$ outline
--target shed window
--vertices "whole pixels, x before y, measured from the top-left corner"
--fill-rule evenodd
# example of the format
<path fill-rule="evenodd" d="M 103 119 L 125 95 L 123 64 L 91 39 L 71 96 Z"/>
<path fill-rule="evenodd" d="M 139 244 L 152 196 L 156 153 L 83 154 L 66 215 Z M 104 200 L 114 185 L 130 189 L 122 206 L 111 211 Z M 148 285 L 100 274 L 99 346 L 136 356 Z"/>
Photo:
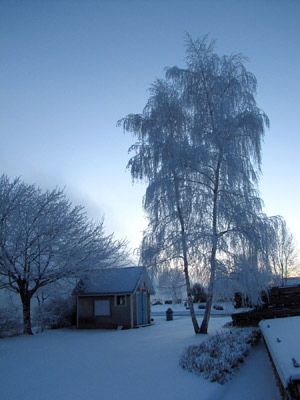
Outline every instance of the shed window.
<path fill-rule="evenodd" d="M 126 305 L 126 296 L 124 295 L 120 295 L 116 296 L 116 305 Z"/>
<path fill-rule="evenodd" d="M 95 300 L 94 303 L 94 315 L 97 316 L 110 316 L 110 301 L 108 300 Z"/>

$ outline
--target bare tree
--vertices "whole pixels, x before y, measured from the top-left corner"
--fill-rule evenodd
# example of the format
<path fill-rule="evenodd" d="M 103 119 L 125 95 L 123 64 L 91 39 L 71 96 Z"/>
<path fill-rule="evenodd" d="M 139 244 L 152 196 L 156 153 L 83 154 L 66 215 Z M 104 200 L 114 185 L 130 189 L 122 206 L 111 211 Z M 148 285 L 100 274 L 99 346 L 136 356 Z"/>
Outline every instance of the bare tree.
<path fill-rule="evenodd" d="M 278 217 L 276 222 L 276 245 L 271 255 L 272 263 L 275 275 L 278 277 L 282 286 L 287 286 L 287 280 L 291 275 L 299 273 L 300 270 L 296 243 L 293 235 L 287 227 L 286 222 L 282 217 Z"/>
<path fill-rule="evenodd" d="M 158 288 L 159 292 L 171 297 L 174 303 L 176 303 L 180 300 L 182 300 L 182 293 L 186 292 L 185 283 L 185 278 L 182 269 L 178 268 L 169 268 L 164 269 L 159 273 L 158 280 Z"/>
<path fill-rule="evenodd" d="M 0 288 L 6 288 L 20 295 L 23 307 L 24 333 L 32 334 L 31 323 L 31 299 L 36 292 L 45 286 L 63 279 L 77 276 L 90 269 L 101 268 L 120 265 L 127 261 L 126 252 L 126 242 L 115 240 L 112 235 L 104 236 L 103 221 L 97 224 L 89 221 L 82 207 L 73 207 L 62 190 L 44 191 L 34 185 L 29 185 L 23 182 L 19 178 L 12 181 L 3 174 L 0 185 Z"/>

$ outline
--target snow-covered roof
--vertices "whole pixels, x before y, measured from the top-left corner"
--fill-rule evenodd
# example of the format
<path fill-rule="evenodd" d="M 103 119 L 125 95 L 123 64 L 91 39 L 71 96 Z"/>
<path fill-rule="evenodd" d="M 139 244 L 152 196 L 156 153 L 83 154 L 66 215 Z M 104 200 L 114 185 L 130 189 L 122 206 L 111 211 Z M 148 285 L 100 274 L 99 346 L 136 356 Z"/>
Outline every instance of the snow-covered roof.
<path fill-rule="evenodd" d="M 261 330 L 275 366 L 284 387 L 288 386 L 290 382 L 300 380 L 300 367 L 295 366 L 295 362 L 300 364 L 300 338 L 299 334 L 300 330 L 300 316 L 292 317 L 264 320 L 259 323 Z"/>
<path fill-rule="evenodd" d="M 287 278 L 287 282 L 286 285 L 289 286 L 300 285 L 300 277 L 289 277 L 291 278 Z"/>
<path fill-rule="evenodd" d="M 154 289 L 145 267 L 129 267 L 125 268 L 119 268 L 105 269 L 92 272 L 80 282 L 79 293 L 84 295 L 93 294 L 105 294 L 128 293 L 134 293 L 141 284 L 145 281 L 146 287 L 150 294 L 154 294 Z"/>

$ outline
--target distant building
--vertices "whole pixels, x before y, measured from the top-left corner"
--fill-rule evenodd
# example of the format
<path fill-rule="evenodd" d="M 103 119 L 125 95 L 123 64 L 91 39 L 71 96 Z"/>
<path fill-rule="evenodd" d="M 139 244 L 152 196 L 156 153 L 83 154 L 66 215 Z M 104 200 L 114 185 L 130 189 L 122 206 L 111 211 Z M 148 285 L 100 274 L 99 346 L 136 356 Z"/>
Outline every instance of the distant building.
<path fill-rule="evenodd" d="M 155 293 L 151 281 L 145 268 L 143 267 L 130 267 L 128 268 L 117 268 L 100 270 L 89 274 L 86 278 L 81 280 L 77 289 L 77 327 L 93 329 L 97 328 L 108 329 L 114 329 L 121 327 L 128 329 L 143 325 L 150 324 L 150 295 Z"/>

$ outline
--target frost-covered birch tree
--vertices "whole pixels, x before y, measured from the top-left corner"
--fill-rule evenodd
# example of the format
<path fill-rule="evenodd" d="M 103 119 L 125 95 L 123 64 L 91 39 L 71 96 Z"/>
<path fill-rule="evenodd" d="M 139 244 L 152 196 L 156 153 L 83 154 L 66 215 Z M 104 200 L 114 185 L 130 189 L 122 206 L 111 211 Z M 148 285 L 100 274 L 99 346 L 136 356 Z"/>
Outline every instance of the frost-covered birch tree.
<path fill-rule="evenodd" d="M 183 264 L 187 282 L 186 286 L 195 333 L 207 333 L 214 292 L 217 271 L 220 265 L 226 266 L 226 255 L 240 249 L 241 241 L 257 242 L 255 226 L 260 222 L 262 206 L 257 187 L 260 173 L 261 157 L 261 144 L 265 127 L 269 122 L 267 116 L 257 107 L 255 96 L 257 83 L 254 75 L 247 71 L 244 65 L 245 59 L 241 54 L 219 56 L 214 52 L 215 43 L 205 37 L 195 41 L 188 35 L 186 42 L 187 53 L 186 68 L 167 68 L 165 81 L 156 81 L 151 90 L 151 95 L 142 115 L 129 115 L 122 121 L 125 131 L 133 132 L 139 141 L 130 149 L 137 154 L 128 162 L 134 179 L 145 179 L 148 183 L 144 204 L 149 218 L 149 225 L 143 241 L 144 255 L 150 256 L 159 254 L 160 261 L 173 259 Z M 200 329 L 195 318 L 189 284 L 189 269 L 204 258 L 210 272 L 207 303 L 204 317 Z"/>
<path fill-rule="evenodd" d="M 257 107 L 255 99 L 256 79 L 244 66 L 245 58 L 239 54 L 219 57 L 214 51 L 214 42 L 208 42 L 206 38 L 194 41 L 188 36 L 187 43 L 187 69 L 173 68 L 167 69 L 167 77 L 177 82 L 180 86 L 185 105 L 191 110 L 193 120 L 190 137 L 195 156 L 187 162 L 191 180 L 196 181 L 200 198 L 199 207 L 206 210 L 201 226 L 209 253 L 210 269 L 210 280 L 208 290 L 208 298 L 204 317 L 199 331 L 206 334 L 213 298 L 215 278 L 218 266 L 223 259 L 227 249 L 236 247 L 240 237 L 253 240 L 253 229 L 262 210 L 257 188 L 261 161 L 261 143 L 268 120 L 265 114 Z"/>
<path fill-rule="evenodd" d="M 148 229 L 144 233 L 142 248 L 142 256 L 145 263 L 152 265 L 167 265 L 182 266 L 184 273 L 188 300 L 195 332 L 200 330 L 194 312 L 189 271 L 190 255 L 192 247 L 190 243 L 193 237 L 194 224 L 189 222 L 193 216 L 194 198 L 193 186 L 189 184 L 186 174 L 187 170 L 184 165 L 188 156 L 189 148 L 188 138 L 189 124 L 189 117 L 182 103 L 177 87 L 163 80 L 156 80 L 150 89 L 151 96 L 142 114 L 130 115 L 120 121 L 125 131 L 133 132 L 137 136 L 138 142 L 130 149 L 137 154 L 131 158 L 128 165 L 134 180 L 146 180 L 148 184 L 144 201 L 144 205 L 149 221 Z"/>
<path fill-rule="evenodd" d="M 101 268 L 120 265 L 127 261 L 125 242 L 114 240 L 113 236 L 104 236 L 103 221 L 97 224 L 90 222 L 81 206 L 73 207 L 62 190 L 44 191 L 34 185 L 29 185 L 23 182 L 18 178 L 12 181 L 4 174 L 0 179 L 0 288 L 5 288 L 20 295 L 23 308 L 24 333 L 31 334 L 31 301 L 33 296 L 45 286 L 67 278 L 75 277 L 90 269 Z"/>

